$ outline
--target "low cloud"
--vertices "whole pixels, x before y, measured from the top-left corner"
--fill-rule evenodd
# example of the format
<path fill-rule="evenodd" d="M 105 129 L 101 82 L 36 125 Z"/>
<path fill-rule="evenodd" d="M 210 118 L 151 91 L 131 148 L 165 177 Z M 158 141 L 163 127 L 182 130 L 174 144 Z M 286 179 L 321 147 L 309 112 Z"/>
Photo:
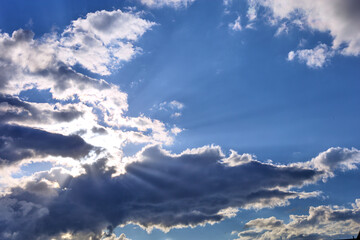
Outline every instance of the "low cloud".
<path fill-rule="evenodd" d="M 298 166 L 274 165 L 249 158 L 241 164 L 230 166 L 228 158 L 224 155 L 219 147 L 211 146 L 187 150 L 179 154 L 172 154 L 157 146 L 148 146 L 134 156 L 126 159 L 127 164 L 124 174 L 114 177 L 115 168 L 107 166 L 107 159 L 99 159 L 96 163 L 84 165 L 85 173 L 75 177 L 64 171 L 53 170 L 46 172 L 35 174 L 29 184 L 14 188 L 0 200 L 12 203 L 6 207 L 5 219 L 0 220 L 6 222 L 1 229 L 0 236 L 6 236 L 11 233 L 14 239 L 22 239 L 25 235 L 37 239 L 68 233 L 72 234 L 78 232 L 99 234 L 109 226 L 114 227 L 130 223 L 137 224 L 148 230 L 158 228 L 168 232 L 171 228 L 192 227 L 199 225 L 215 223 L 236 215 L 238 208 L 262 208 L 286 205 L 290 199 L 319 196 L 318 192 L 310 193 L 299 192 L 292 190 L 309 183 L 313 183 L 319 180 L 324 172 Z M 18 208 L 19 204 L 29 206 L 27 212 L 23 208 Z M 234 158 L 234 151 L 229 158 Z"/>
<path fill-rule="evenodd" d="M 249 240 L 254 239 L 265 240 L 287 239 L 292 240 L 299 239 L 324 240 L 345 237 L 356 234 L 359 230 L 360 220 L 360 199 L 357 199 L 353 205 L 352 203 L 352 208 L 348 208 L 336 206 L 326 206 L 310 207 L 308 215 L 290 215 L 290 222 L 286 224 L 283 220 L 276 219 L 275 217 L 254 219 L 246 223 L 243 231 L 238 232 L 239 240 Z"/>
<path fill-rule="evenodd" d="M 8 165 L 23 159 L 39 156 L 49 155 L 53 156 L 70 157 L 76 159 L 86 156 L 94 147 L 88 144 L 80 137 L 75 135 L 71 136 L 66 136 L 26 127 L 14 125 L 0 125 L 0 165 Z"/>
<path fill-rule="evenodd" d="M 43 123 L 66 122 L 70 122 L 82 116 L 84 113 L 76 108 L 76 104 L 69 104 L 65 107 L 60 104 L 53 106 L 49 104 L 45 103 L 34 103 L 23 101 L 16 97 L 9 95 L 0 95 L 0 123 L 14 122 L 17 123 L 32 123 L 36 122 L 36 124 Z"/>

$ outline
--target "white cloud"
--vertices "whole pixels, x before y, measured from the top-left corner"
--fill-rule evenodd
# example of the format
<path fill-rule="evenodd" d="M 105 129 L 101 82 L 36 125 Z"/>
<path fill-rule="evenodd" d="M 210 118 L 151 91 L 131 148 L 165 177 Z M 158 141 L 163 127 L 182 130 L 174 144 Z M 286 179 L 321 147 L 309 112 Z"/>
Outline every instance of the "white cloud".
<path fill-rule="evenodd" d="M 247 153 L 242 154 L 238 154 L 236 151 L 232 150 L 230 150 L 230 155 L 228 158 L 224 158 L 221 162 L 231 167 L 237 166 L 248 163 L 256 159 L 255 156 Z"/>
<path fill-rule="evenodd" d="M 175 8 L 186 7 L 188 6 L 196 0 L 140 0 L 142 4 L 152 8 L 158 8 L 166 6 Z"/>
<path fill-rule="evenodd" d="M 253 239 L 266 240 L 286 239 L 293 240 L 299 239 L 324 240 L 338 238 L 345 235 L 353 235 L 359 232 L 360 216 L 360 199 L 357 199 L 353 205 L 353 208 L 348 208 L 336 206 L 326 206 L 310 207 L 308 215 L 290 215 L 290 221 L 287 225 L 283 220 L 276 219 L 275 217 L 265 218 L 260 218 L 250 221 L 245 224 L 245 230 L 238 232 L 239 240 L 249 240 Z"/>
<path fill-rule="evenodd" d="M 140 50 L 132 44 L 155 24 L 154 23 L 140 18 L 139 15 L 131 12 L 123 12 L 120 10 L 111 11 L 111 12 L 103 10 L 92 13 L 88 13 L 85 18 L 80 18 L 72 22 L 63 33 L 60 40 L 60 48 L 63 48 L 60 56 L 63 61 L 72 65 L 77 63 L 91 71 L 99 74 L 106 75 L 110 74 L 110 69 L 114 66 L 118 65 L 121 61 L 128 61 Z"/>
<path fill-rule="evenodd" d="M 149 110 L 157 110 L 167 112 L 169 112 L 171 118 L 177 118 L 183 115 L 181 111 L 185 108 L 185 105 L 179 101 L 173 100 L 169 102 L 165 101 L 158 104 L 156 104 Z"/>
<path fill-rule="evenodd" d="M 171 129 L 171 132 L 175 135 L 177 135 L 183 131 L 184 130 L 175 126 Z"/>
<path fill-rule="evenodd" d="M 240 23 L 241 19 L 239 15 L 236 20 L 235 21 L 235 22 L 229 24 L 229 28 L 233 30 L 234 31 L 240 31 L 242 30 L 241 21 Z"/>
<path fill-rule="evenodd" d="M 355 148 L 348 149 L 348 148 L 333 147 L 321 153 L 306 164 L 309 165 L 307 166 L 331 173 L 339 169 L 344 171 L 347 170 L 357 169 L 357 165 L 360 164 L 360 151 Z"/>
<path fill-rule="evenodd" d="M 156 23 L 143 19 L 138 13 L 115 11 L 96 11 L 74 21 L 59 35 L 53 33 L 34 39 L 34 33 L 22 29 L 15 31 L 10 35 L 6 33 L 0 33 L 0 108 L 1 122 L 7 124 L 15 124 L 30 128 L 36 128 L 47 132 L 65 135 L 79 135 L 88 143 L 104 150 L 101 154 L 109 159 L 108 165 L 121 167 L 119 160 L 122 156 L 122 147 L 129 143 L 142 144 L 146 143 L 171 144 L 175 135 L 168 126 L 161 122 L 142 115 L 137 117 L 129 117 L 125 115 L 128 108 L 127 95 L 116 86 L 101 79 L 93 78 L 80 73 L 73 69 L 73 65 L 79 64 L 91 71 L 101 74 L 109 74 L 112 68 L 122 61 L 128 61 L 133 57 L 138 48 L 133 44 Z M 50 91 L 53 103 L 33 103 L 15 98 L 23 91 L 30 89 Z M 88 157 L 84 161 L 94 161 L 100 153 Z M 18 168 L 30 160 L 24 158 L 20 163 L 16 162 Z M 12 182 L 6 177 L 0 179 L 0 183 Z M 35 161 L 43 161 L 48 160 L 46 156 L 40 158 Z M 54 157 L 53 163 L 59 164 L 58 157 Z M 14 166 L 9 166 L 12 174 L 15 170 Z M 81 167 L 79 162 L 76 167 Z"/>
<path fill-rule="evenodd" d="M 357 27 L 360 20 L 360 2 L 357 0 L 350 0 L 346 1 L 340 0 L 334 0 L 330 1 L 324 0 L 311 1 L 307 0 L 291 0 L 287 1 L 277 0 L 249 0 L 248 18 L 254 20 L 256 17 L 255 9 L 261 6 L 269 9 L 272 17 L 269 21 L 275 25 L 280 24 L 279 32 L 286 26 L 291 25 L 298 26 L 302 29 L 306 28 L 330 34 L 333 38 L 332 45 L 327 47 L 326 54 L 320 52 L 314 53 L 314 50 L 324 50 L 323 44 L 321 44 L 313 50 L 304 49 L 302 53 L 297 51 L 299 56 L 306 55 L 302 57 L 299 57 L 300 61 L 303 57 L 305 63 L 311 67 L 319 67 L 323 65 L 326 59 L 332 57 L 335 53 L 347 56 L 351 55 L 356 56 L 360 56 L 360 28 Z"/>
<path fill-rule="evenodd" d="M 301 62 L 305 62 L 308 67 L 315 68 L 320 68 L 324 66 L 334 54 L 334 51 L 324 44 L 320 44 L 313 49 L 303 49 L 295 51 L 290 51 L 288 55 L 288 60 L 291 61 L 295 60 L 297 58 Z"/>
<path fill-rule="evenodd" d="M 178 101 L 174 100 L 169 103 L 170 108 L 180 110 L 184 108 L 184 104 Z"/>

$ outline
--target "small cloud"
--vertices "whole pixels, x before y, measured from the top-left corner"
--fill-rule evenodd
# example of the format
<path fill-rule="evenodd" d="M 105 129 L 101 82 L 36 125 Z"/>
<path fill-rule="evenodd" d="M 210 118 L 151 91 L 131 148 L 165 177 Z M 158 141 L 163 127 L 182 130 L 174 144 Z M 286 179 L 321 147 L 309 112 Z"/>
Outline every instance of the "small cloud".
<path fill-rule="evenodd" d="M 239 15 L 236 20 L 234 21 L 236 22 L 231 23 L 228 25 L 230 29 L 232 29 L 234 31 L 240 31 L 242 30 L 241 21 L 240 23 L 241 19 Z"/>
<path fill-rule="evenodd" d="M 34 23 L 32 18 L 31 17 L 25 26 L 28 28 L 29 28 L 33 27 Z"/>
<path fill-rule="evenodd" d="M 257 17 L 256 2 L 257 1 L 249 1 L 249 7 L 247 13 L 247 17 L 249 21 L 254 21 Z"/>
<path fill-rule="evenodd" d="M 184 104 L 175 100 L 174 100 L 170 102 L 169 105 L 172 109 L 176 109 L 180 110 L 184 108 Z"/>
<path fill-rule="evenodd" d="M 180 117 L 182 115 L 181 110 L 184 109 L 185 105 L 179 101 L 173 100 L 169 102 L 165 101 L 157 105 L 155 105 L 149 110 L 155 110 L 169 112 L 171 117 L 174 118 Z"/>
<path fill-rule="evenodd" d="M 184 129 L 179 128 L 176 126 L 174 126 L 171 130 L 171 132 L 175 135 L 177 135 L 183 131 Z"/>
<path fill-rule="evenodd" d="M 174 118 L 175 118 L 179 117 L 183 114 L 179 112 L 176 112 L 172 114 L 171 117 Z"/>
<path fill-rule="evenodd" d="M 141 0 L 141 3 L 147 6 L 147 7 L 154 8 L 169 7 L 176 8 L 187 7 L 196 0 Z"/>
<path fill-rule="evenodd" d="M 277 32 L 276 30 L 275 36 L 278 36 L 283 33 L 288 33 L 289 28 L 288 27 L 286 23 L 282 23 L 280 27 L 278 27 Z"/>
<path fill-rule="evenodd" d="M 308 67 L 313 68 L 319 68 L 323 67 L 328 60 L 332 57 L 333 57 L 335 53 L 334 50 L 330 49 L 329 48 L 326 44 L 320 44 L 313 49 L 305 49 L 294 51 L 290 51 L 288 54 L 287 60 L 289 61 L 293 61 L 297 58 L 300 62 L 305 62 Z"/>
<path fill-rule="evenodd" d="M 143 81 L 143 79 L 138 79 L 140 80 L 132 81 L 130 84 L 130 88 L 134 88 L 141 84 Z"/>

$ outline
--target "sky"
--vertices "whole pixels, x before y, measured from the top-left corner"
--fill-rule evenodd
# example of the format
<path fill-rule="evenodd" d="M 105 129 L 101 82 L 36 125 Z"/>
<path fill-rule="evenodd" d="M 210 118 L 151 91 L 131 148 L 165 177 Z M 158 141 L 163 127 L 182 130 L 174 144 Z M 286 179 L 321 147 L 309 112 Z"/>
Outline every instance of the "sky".
<path fill-rule="evenodd" d="M 331 239 L 355 237 L 360 229 L 360 197 L 358 189 L 360 182 L 360 94 L 360 2 L 355 0 L 103 0 L 13 0 L 0 3 L 0 240 L 187 240 L 196 239 L 219 240 Z"/>

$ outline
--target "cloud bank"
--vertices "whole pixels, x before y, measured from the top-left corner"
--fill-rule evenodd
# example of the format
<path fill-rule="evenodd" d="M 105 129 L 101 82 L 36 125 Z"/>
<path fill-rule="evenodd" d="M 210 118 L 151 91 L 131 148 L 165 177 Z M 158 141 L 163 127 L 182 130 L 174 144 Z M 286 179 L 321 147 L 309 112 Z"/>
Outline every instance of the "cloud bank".
<path fill-rule="evenodd" d="M 119 225 L 136 224 L 148 230 L 156 228 L 166 231 L 170 229 L 215 223 L 236 215 L 238 208 L 262 208 L 286 205 L 290 199 L 314 197 L 319 196 L 319 192 L 306 193 L 293 190 L 330 176 L 323 171 L 306 167 L 319 161 L 326 166 L 340 166 L 345 162 L 351 161 L 352 154 L 337 158 L 332 154 L 327 154 L 333 150 L 318 154 L 316 158 L 298 165 L 279 165 L 261 162 L 233 151 L 229 157 L 225 156 L 218 146 L 209 146 L 187 150 L 179 154 L 173 154 L 157 146 L 148 146 L 134 156 L 128 158 L 124 174 L 114 177 L 115 168 L 107 165 L 107 159 L 99 159 L 95 163 L 84 165 L 85 172 L 77 176 L 72 176 L 66 169 L 59 168 L 37 173 L 23 182 L 22 186 L 13 187 L 9 193 L 0 198 L 2 202 L 1 217 L 2 226 L 0 233 L 1 237 L 11 236 L 11 239 L 23 239 L 25 235 L 35 239 L 45 239 L 51 236 L 59 236 L 63 234 L 101 234 L 104 229 L 112 229 Z M 343 148 L 343 152 L 349 151 Z"/>

